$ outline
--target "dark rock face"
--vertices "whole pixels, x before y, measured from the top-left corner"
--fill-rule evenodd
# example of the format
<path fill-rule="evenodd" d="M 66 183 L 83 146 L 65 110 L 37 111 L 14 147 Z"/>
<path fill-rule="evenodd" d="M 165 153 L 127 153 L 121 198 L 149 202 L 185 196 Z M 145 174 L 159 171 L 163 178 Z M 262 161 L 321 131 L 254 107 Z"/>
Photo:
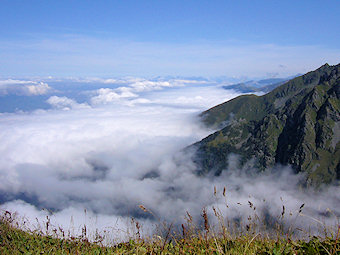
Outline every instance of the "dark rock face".
<path fill-rule="evenodd" d="M 203 112 L 201 116 L 204 123 L 209 126 L 221 129 L 194 145 L 197 149 L 196 161 L 202 172 L 214 171 L 216 175 L 228 167 L 229 162 L 228 157 L 232 152 L 241 156 L 240 167 L 247 162 L 251 162 L 260 171 L 273 166 L 277 163 L 285 165 L 292 165 L 296 172 L 305 172 L 307 177 L 307 184 L 314 184 L 329 183 L 339 179 L 340 158 L 340 64 L 331 67 L 327 64 L 314 71 L 293 79 L 261 97 L 253 95 L 241 96 Z"/>

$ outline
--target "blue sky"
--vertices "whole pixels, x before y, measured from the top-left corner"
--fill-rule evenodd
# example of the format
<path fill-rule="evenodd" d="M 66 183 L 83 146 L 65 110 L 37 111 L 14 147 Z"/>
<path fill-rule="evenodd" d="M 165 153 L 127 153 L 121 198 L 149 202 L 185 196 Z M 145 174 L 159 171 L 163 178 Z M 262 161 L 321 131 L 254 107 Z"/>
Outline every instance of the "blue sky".
<path fill-rule="evenodd" d="M 317 1 L 178 1 L 33 1 L 2 0 L 0 11 L 0 76 L 144 76 L 167 75 L 198 76 L 242 76 L 257 77 L 282 76 L 305 72 L 318 67 L 326 62 L 333 64 L 340 62 L 340 29 L 338 25 L 339 2 L 327 0 Z"/>

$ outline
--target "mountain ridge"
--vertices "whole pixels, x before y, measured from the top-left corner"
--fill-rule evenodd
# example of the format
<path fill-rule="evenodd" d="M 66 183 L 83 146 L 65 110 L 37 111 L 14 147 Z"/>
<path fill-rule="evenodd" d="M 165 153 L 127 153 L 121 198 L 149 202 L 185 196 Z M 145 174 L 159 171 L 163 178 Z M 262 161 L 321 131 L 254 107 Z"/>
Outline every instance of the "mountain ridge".
<path fill-rule="evenodd" d="M 250 95 L 243 95 L 216 106 L 204 112 L 200 116 L 207 126 L 219 130 L 193 145 L 197 148 L 196 161 L 202 173 L 213 171 L 217 175 L 228 168 L 228 158 L 231 153 L 239 154 L 241 167 L 247 162 L 253 162 L 252 166 L 262 170 L 272 167 L 276 164 L 291 165 L 296 172 L 304 172 L 306 176 L 306 183 L 310 185 L 333 182 L 340 179 L 340 113 L 340 64 L 332 66 L 326 64 L 315 70 L 295 78 L 276 88 L 272 91 L 262 96 Z"/>

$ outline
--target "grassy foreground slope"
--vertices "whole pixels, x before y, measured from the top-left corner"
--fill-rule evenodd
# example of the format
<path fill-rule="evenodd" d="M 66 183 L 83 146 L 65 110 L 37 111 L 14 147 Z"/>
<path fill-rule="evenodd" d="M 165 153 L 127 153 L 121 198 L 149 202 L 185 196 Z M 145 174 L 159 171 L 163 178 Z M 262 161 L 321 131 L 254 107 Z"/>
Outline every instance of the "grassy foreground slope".
<path fill-rule="evenodd" d="M 285 165 L 291 164 L 297 172 L 304 172 L 307 176 L 307 183 L 311 184 L 330 183 L 340 179 L 340 64 L 333 66 L 326 64 L 318 69 L 291 80 L 263 96 L 249 95 L 241 96 L 207 110 L 201 114 L 202 119 L 206 125 L 221 129 L 194 145 L 198 147 L 197 160 L 203 172 L 214 171 L 217 175 L 224 169 L 228 168 L 228 158 L 231 152 L 241 155 L 241 165 L 252 160 L 258 169 L 265 169 L 277 163 Z"/>
<path fill-rule="evenodd" d="M 258 234 L 249 234 L 233 238 L 221 235 L 216 236 L 199 233 L 191 237 L 185 236 L 170 239 L 158 237 L 152 240 L 136 239 L 132 239 L 128 242 L 116 244 L 112 246 L 103 246 L 101 242 L 91 243 L 85 237 L 65 239 L 53 237 L 50 235 L 44 235 L 38 232 L 25 232 L 14 227 L 8 219 L 3 217 L 0 221 L 0 254 L 104 254 L 339 254 L 340 250 L 339 233 L 334 237 L 321 238 L 319 237 L 312 237 L 309 241 L 299 240 L 291 240 L 288 235 L 286 238 L 267 238 Z"/>

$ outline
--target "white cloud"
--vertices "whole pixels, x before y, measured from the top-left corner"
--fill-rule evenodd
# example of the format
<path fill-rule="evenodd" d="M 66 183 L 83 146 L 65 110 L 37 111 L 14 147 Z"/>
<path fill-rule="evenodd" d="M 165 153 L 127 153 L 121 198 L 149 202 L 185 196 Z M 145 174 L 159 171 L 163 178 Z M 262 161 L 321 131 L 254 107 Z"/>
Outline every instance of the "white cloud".
<path fill-rule="evenodd" d="M 137 81 L 130 85 L 135 91 L 140 92 L 144 91 L 157 90 L 161 89 L 165 87 L 172 87 L 178 85 L 176 84 L 172 84 L 168 81 L 157 81 L 139 80 L 141 81 Z"/>
<path fill-rule="evenodd" d="M 128 83 L 128 81 L 127 79 L 115 78 L 109 78 L 93 77 L 89 77 L 85 78 L 81 77 L 67 77 L 60 80 L 69 80 L 74 82 L 83 83 L 94 83 L 113 84 L 124 84 Z"/>
<path fill-rule="evenodd" d="M 135 98 L 139 96 L 131 91 L 131 88 L 123 87 L 122 87 L 117 89 L 103 88 L 99 89 L 96 91 L 97 95 L 91 98 L 91 103 L 95 105 L 98 104 L 103 104 L 115 102 L 120 99 L 126 99 Z"/>
<path fill-rule="evenodd" d="M 161 91 L 156 91 L 148 97 L 153 103 L 158 104 L 176 107 L 191 108 L 197 109 L 202 111 L 212 107 L 216 105 L 229 100 L 239 95 L 239 92 L 231 90 L 226 90 L 220 87 L 216 86 L 203 86 L 197 87 L 194 85 L 192 86 L 180 87 L 176 89 Z"/>
<path fill-rule="evenodd" d="M 38 95 L 42 95 L 46 94 L 51 91 L 51 89 L 47 83 L 34 81 L 20 80 L 6 79 L 8 80 L 0 80 L 0 94 L 6 95 L 9 94 L 22 95 L 33 96 Z"/>
<path fill-rule="evenodd" d="M 27 90 L 28 88 L 29 95 L 41 95 L 46 94 L 49 90 L 50 89 L 48 85 L 48 84 L 41 82 L 39 84 L 35 85 L 26 85 Z"/>
<path fill-rule="evenodd" d="M 80 104 L 75 101 L 75 100 L 65 97 L 51 96 L 46 102 L 48 103 L 55 109 L 65 110 L 76 109 L 90 108 L 90 106 L 85 103 Z"/>
<path fill-rule="evenodd" d="M 150 103 L 150 100 L 143 98 L 139 98 L 141 93 L 146 92 L 152 92 L 159 91 L 163 90 L 167 88 L 180 88 L 186 85 L 197 84 L 205 84 L 205 82 L 172 79 L 165 81 L 153 81 L 145 79 L 139 78 L 131 78 L 124 80 L 126 85 L 114 89 L 108 88 L 100 88 L 93 93 L 96 95 L 91 98 L 91 104 L 96 105 L 118 102 L 122 103 L 123 100 L 125 104 L 131 105 L 137 103 Z M 108 84 L 104 81 L 102 81 L 103 84 Z M 178 102 L 172 102 L 176 104 Z M 167 91 L 164 92 L 167 93 Z"/>

